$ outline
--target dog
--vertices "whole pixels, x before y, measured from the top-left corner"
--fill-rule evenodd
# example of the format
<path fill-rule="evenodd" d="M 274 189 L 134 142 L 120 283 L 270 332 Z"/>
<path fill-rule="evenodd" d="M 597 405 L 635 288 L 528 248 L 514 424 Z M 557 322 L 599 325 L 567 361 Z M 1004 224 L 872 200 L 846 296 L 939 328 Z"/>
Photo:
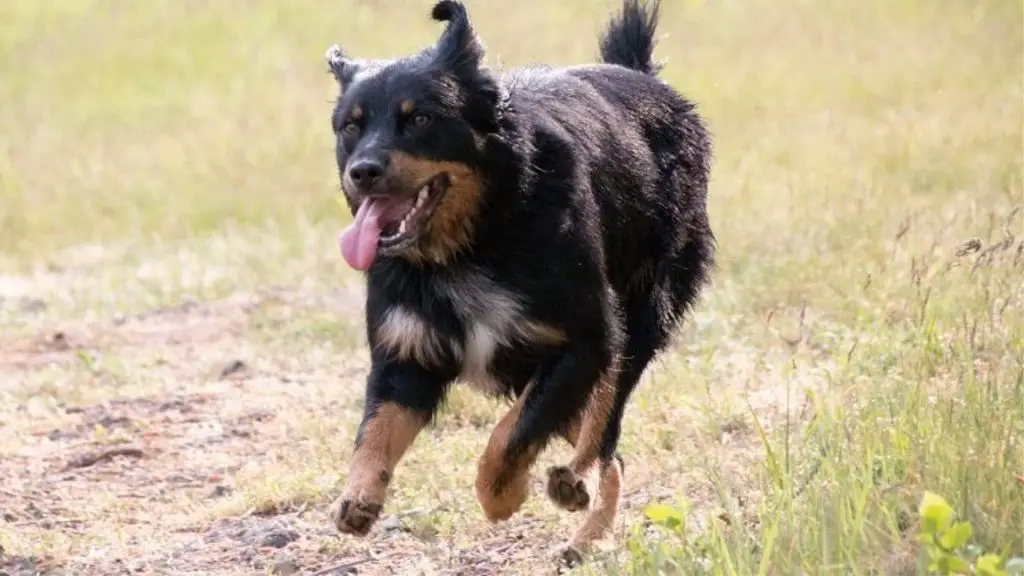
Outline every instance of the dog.
<path fill-rule="evenodd" d="M 657 77 L 661 68 L 652 61 L 659 4 L 625 0 L 599 39 L 600 63 L 565 67 L 534 66 L 497 73 L 483 66 L 484 51 L 462 2 L 443 0 L 433 5 L 432 18 L 447 24 L 435 44 L 414 55 L 388 60 L 351 59 L 337 44 L 327 49 L 326 60 L 340 90 L 331 116 L 340 181 L 353 218 L 338 240 L 344 260 L 366 278 L 365 318 L 371 363 L 365 391 L 365 405 L 344 490 L 330 508 L 330 518 L 342 533 L 365 536 L 379 516 L 398 461 L 434 416 L 454 383 L 466 383 L 489 395 L 507 398 L 511 406 L 493 430 L 478 463 L 475 492 L 483 513 L 492 523 L 512 517 L 529 496 L 531 466 L 552 438 L 565 439 L 575 450 L 569 463 L 547 469 L 547 495 L 557 507 L 586 514 L 563 551 L 571 563 L 611 528 L 617 514 L 624 471 L 617 449 L 626 403 L 648 365 L 664 348 L 710 278 L 716 245 L 706 208 L 712 151 L 711 135 L 694 105 Z"/>

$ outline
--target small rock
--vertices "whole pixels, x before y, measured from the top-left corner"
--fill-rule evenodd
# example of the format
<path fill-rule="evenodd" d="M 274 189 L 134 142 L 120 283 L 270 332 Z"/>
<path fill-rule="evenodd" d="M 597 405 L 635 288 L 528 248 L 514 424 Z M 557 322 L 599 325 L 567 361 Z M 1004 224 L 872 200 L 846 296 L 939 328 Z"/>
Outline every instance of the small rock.
<path fill-rule="evenodd" d="M 256 554 L 254 550 L 250 549 L 245 549 L 240 552 L 239 558 L 244 562 L 248 562 L 251 566 L 252 561 L 256 558 Z"/>
<path fill-rule="evenodd" d="M 20 306 L 23 313 L 33 314 L 45 311 L 47 308 L 46 302 L 37 298 L 30 298 L 22 301 Z"/>
<path fill-rule="evenodd" d="M 567 546 L 562 548 L 559 555 L 559 569 L 569 568 L 570 569 L 578 567 L 583 564 L 583 555 L 577 550 L 571 546 Z"/>
<path fill-rule="evenodd" d="M 66 334 L 62 331 L 58 331 L 51 335 L 50 342 L 54 349 L 59 350 L 69 350 L 70 348 Z"/>
<path fill-rule="evenodd" d="M 983 248 L 983 242 L 978 238 L 971 238 L 959 246 L 956 253 L 959 258 L 979 251 Z"/>
<path fill-rule="evenodd" d="M 162 412 L 174 410 L 184 413 L 192 411 L 192 407 L 184 400 L 179 398 L 180 399 L 174 399 L 162 402 L 156 408 L 157 411 Z"/>
<path fill-rule="evenodd" d="M 271 573 L 283 576 L 288 576 L 298 574 L 300 570 L 298 563 L 287 553 L 281 552 L 276 556 L 271 568 Z"/>
<path fill-rule="evenodd" d="M 406 531 L 407 529 L 400 517 L 396 515 L 388 515 L 380 524 L 380 529 L 386 532 L 401 531 Z"/>
<path fill-rule="evenodd" d="M 233 375 L 243 373 L 247 368 L 246 364 L 242 361 L 238 359 L 234 359 L 226 364 L 221 370 L 220 375 L 221 378 L 227 378 Z"/>
<path fill-rule="evenodd" d="M 276 414 L 273 411 L 265 409 L 258 409 L 250 411 L 239 419 L 242 421 L 251 421 L 262 422 L 271 418 Z"/>
<path fill-rule="evenodd" d="M 32 515 L 32 517 L 38 520 L 47 516 L 48 512 L 38 507 L 34 502 L 31 501 L 26 505 L 24 510 L 28 513 Z"/>
<path fill-rule="evenodd" d="M 231 487 L 224 485 L 216 485 L 213 489 L 208 497 L 211 498 L 217 498 L 229 495 L 232 491 Z"/>
<path fill-rule="evenodd" d="M 264 534 L 260 540 L 260 546 L 266 547 L 281 548 L 285 547 L 289 543 L 299 539 L 299 535 L 295 530 L 279 529 L 274 529 Z"/>

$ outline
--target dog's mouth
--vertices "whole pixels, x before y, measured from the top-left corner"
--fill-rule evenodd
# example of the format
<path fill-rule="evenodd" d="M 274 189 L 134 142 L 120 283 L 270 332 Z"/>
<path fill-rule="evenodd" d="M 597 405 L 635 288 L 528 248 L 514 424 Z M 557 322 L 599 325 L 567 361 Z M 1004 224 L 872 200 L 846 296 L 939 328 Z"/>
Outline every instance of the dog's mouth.
<path fill-rule="evenodd" d="M 444 172 L 431 178 L 419 187 L 415 195 L 410 197 L 382 196 L 373 196 L 365 198 L 359 207 L 351 225 L 343 231 L 340 241 L 342 255 L 351 267 L 360 270 L 369 269 L 377 255 L 398 254 L 416 242 L 443 196 L 450 186 L 450 176 Z"/>
<path fill-rule="evenodd" d="M 378 242 L 379 251 L 386 253 L 400 250 L 415 241 L 421 233 L 444 193 L 449 188 L 449 176 L 445 172 L 432 178 L 419 189 L 415 198 L 400 201 L 390 200 L 402 204 L 397 213 L 405 212 L 397 222 L 393 220 L 384 222 L 381 229 L 381 235 Z"/>

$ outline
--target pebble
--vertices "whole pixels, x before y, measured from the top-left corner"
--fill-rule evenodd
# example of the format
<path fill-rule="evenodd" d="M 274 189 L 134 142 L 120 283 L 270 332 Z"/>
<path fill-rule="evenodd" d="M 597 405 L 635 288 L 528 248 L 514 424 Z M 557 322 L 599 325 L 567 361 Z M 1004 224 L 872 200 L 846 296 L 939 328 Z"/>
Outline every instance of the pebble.
<path fill-rule="evenodd" d="M 275 559 L 271 567 L 271 572 L 278 575 L 287 576 L 298 574 L 300 570 L 298 563 L 289 555 L 282 552 Z"/>
<path fill-rule="evenodd" d="M 281 548 L 285 547 L 289 543 L 298 539 L 299 535 L 296 531 L 284 529 L 275 529 L 268 532 L 261 537 L 260 546 L 266 547 Z"/>

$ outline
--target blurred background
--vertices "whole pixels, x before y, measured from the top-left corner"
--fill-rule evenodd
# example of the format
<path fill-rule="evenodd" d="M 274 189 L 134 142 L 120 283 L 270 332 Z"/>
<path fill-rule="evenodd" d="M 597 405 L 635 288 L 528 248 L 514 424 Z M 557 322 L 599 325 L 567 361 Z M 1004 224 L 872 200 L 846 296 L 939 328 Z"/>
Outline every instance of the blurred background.
<path fill-rule="evenodd" d="M 74 244 L 181 239 L 238 226 L 338 219 L 333 200 L 337 188 L 328 118 L 335 89 L 322 61 L 322 50 L 335 41 L 356 55 L 382 57 L 406 54 L 433 41 L 441 28 L 428 19 L 429 1 L 147 2 L 64 0 L 57 3 L 7 1 L 0 10 L 3 148 L 2 240 L 6 255 L 49 254 Z M 1001 0 L 943 4 L 922 1 L 821 3 L 795 0 L 780 4 L 755 0 L 675 1 L 665 2 L 658 57 L 668 62 L 664 77 L 693 99 L 710 121 L 718 142 L 713 206 L 726 251 L 737 245 L 728 223 L 739 213 L 761 213 L 764 227 L 778 212 L 805 211 L 821 215 L 821 229 L 853 219 L 866 226 L 895 224 L 905 213 L 861 211 L 904 190 L 938 203 L 971 186 L 976 201 L 1013 182 L 1020 121 L 1020 2 Z M 535 62 L 580 63 L 595 57 L 596 36 L 616 2 L 594 1 L 472 4 L 472 18 L 489 51 L 490 65 L 507 67 Z"/>
<path fill-rule="evenodd" d="M 390 505 L 394 511 L 429 510 L 369 545 L 334 538 L 320 510 L 331 500 L 359 416 L 364 367 L 359 278 L 339 258 L 335 238 L 349 216 L 341 210 L 329 118 L 336 88 L 322 57 L 335 41 L 358 58 L 410 54 L 434 41 L 442 28 L 429 19 L 430 1 L 336 0 L 248 1 L 2 0 L 0 12 L 0 455 L 11 516 L 0 524 L 0 543 L 10 566 L 67 566 L 102 574 L 121 558 L 153 573 L 217 573 L 271 566 L 286 551 L 303 570 L 374 552 L 390 557 L 362 565 L 365 574 L 408 569 L 511 571 L 546 565 L 532 539 L 562 538 L 573 525 L 539 499 L 512 528 L 487 528 L 470 495 L 474 461 L 501 407 L 459 392 L 452 398 L 446 426 L 421 442 Z M 656 58 L 666 62 L 663 77 L 696 103 L 716 138 L 710 208 L 720 266 L 699 310 L 628 413 L 624 449 L 629 488 L 621 530 L 637 547 L 611 552 L 605 569 L 702 571 L 731 564 L 740 573 L 803 573 L 877 567 L 913 574 L 924 551 L 914 544 L 918 500 L 925 489 L 940 492 L 973 527 L 972 546 L 1024 555 L 1024 320 L 1023 245 L 1024 9 L 1020 0 L 933 1 L 919 0 L 664 0 Z M 614 0 L 472 0 L 467 5 L 492 67 L 591 62 Z M 166 481 L 166 469 L 100 478 L 88 470 L 66 481 L 66 500 L 52 496 L 51 518 L 79 505 L 78 524 L 43 524 L 24 507 L 49 489 L 45 475 L 66 461 L 73 446 L 134 442 L 201 479 L 158 498 L 139 487 Z M 154 441 L 168 425 L 139 398 L 212 397 L 202 421 L 222 423 L 256 409 L 273 413 L 224 445 L 196 445 L 193 427 Z M 222 555 L 153 525 L 154 505 L 185 529 L 207 534 L 222 520 L 270 531 L 253 512 L 282 515 L 300 537 L 282 552 L 246 541 Z M 670 501 L 702 546 L 680 549 L 643 530 L 645 505 Z M 132 426 L 95 428 L 111 409 L 129 410 Z M 167 549 L 189 550 L 191 561 L 169 560 Z M 223 498 L 209 501 L 209 483 L 225 486 Z"/>

